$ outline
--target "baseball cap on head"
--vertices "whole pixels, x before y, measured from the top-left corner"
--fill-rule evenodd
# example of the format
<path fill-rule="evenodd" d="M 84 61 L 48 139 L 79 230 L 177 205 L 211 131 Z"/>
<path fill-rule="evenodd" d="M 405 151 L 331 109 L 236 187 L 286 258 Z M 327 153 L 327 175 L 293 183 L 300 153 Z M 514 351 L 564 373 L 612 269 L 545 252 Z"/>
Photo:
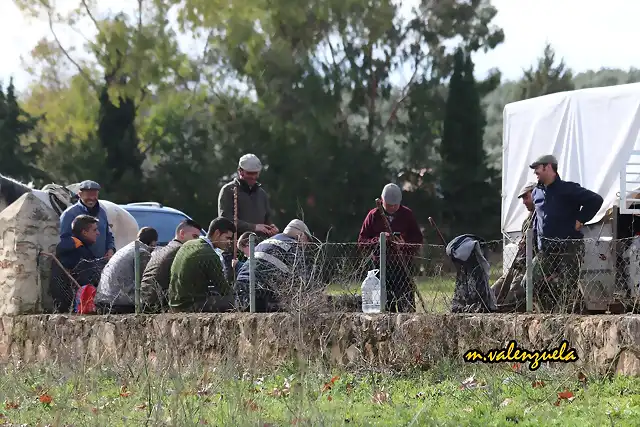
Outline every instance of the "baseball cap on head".
<path fill-rule="evenodd" d="M 78 188 L 79 191 L 90 190 L 100 190 L 101 186 L 96 182 L 91 180 L 86 180 L 81 182 Z"/>
<path fill-rule="evenodd" d="M 402 192 L 400 188 L 396 184 L 390 183 L 385 186 L 382 191 L 381 197 L 384 202 L 390 205 L 399 205 L 402 200 Z"/>
<path fill-rule="evenodd" d="M 249 153 L 244 155 L 239 159 L 238 168 L 242 169 L 245 171 L 252 173 L 261 171 L 262 167 L 261 161 L 259 159 L 256 155 Z"/>
<path fill-rule="evenodd" d="M 546 155 L 543 155 L 538 158 L 531 164 L 528 166 L 532 169 L 535 169 L 537 166 L 542 165 L 551 164 L 556 166 L 558 165 L 558 161 L 556 157 L 550 154 Z"/>
<path fill-rule="evenodd" d="M 537 184 L 534 182 L 529 182 L 524 186 L 522 187 L 518 193 L 518 194 L 517 198 L 521 198 L 524 197 L 525 194 L 531 191 L 535 188 Z"/>

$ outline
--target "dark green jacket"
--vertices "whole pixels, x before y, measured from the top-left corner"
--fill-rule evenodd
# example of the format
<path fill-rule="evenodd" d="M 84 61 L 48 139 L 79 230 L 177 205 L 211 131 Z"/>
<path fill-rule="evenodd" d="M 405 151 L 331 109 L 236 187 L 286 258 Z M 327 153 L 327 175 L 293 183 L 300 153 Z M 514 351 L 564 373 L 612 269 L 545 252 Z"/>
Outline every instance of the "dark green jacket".
<path fill-rule="evenodd" d="M 224 276 L 222 263 L 218 255 L 206 239 L 199 238 L 184 243 L 178 251 L 172 263 L 169 288 L 169 306 L 175 310 L 190 310 L 192 306 L 206 302 L 209 286 L 222 295 L 227 295 L 231 293 L 231 287 Z"/>

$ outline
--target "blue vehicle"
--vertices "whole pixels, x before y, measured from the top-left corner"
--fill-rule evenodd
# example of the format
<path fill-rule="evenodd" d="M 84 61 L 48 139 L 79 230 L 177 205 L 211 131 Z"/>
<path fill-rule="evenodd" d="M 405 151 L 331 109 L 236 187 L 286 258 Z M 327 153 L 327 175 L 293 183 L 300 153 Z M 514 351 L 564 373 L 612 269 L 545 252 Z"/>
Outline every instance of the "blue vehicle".
<path fill-rule="evenodd" d="M 174 238 L 176 226 L 185 219 L 191 219 L 189 216 L 179 210 L 164 206 L 156 202 L 138 202 L 136 203 L 131 203 L 120 206 L 131 214 L 136 220 L 140 228 L 147 226 L 156 229 L 158 233 L 158 246 L 164 246 Z M 201 232 L 204 236 L 205 234 L 201 229 Z"/>

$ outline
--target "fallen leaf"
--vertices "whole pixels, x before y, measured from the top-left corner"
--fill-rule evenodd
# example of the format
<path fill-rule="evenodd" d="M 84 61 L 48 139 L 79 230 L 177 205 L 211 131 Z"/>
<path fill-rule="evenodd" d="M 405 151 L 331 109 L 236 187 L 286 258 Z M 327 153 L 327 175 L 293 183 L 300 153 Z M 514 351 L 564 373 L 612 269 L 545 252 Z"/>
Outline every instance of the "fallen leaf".
<path fill-rule="evenodd" d="M 558 398 L 561 399 L 567 399 L 565 400 L 571 399 L 575 396 L 573 394 L 571 391 L 565 390 L 565 391 L 558 393 Z"/>
<path fill-rule="evenodd" d="M 50 405 L 52 402 L 52 397 L 49 395 L 45 393 L 39 396 L 39 400 L 42 404 L 46 405 Z"/>
<path fill-rule="evenodd" d="M 247 399 L 245 403 L 248 409 L 249 409 L 252 411 L 258 411 L 259 409 L 258 405 L 251 399 Z"/>
<path fill-rule="evenodd" d="M 502 407 L 504 407 L 508 405 L 512 402 L 512 399 L 511 398 L 507 398 L 499 405 Z"/>
<path fill-rule="evenodd" d="M 120 391 L 120 396 L 123 397 L 129 397 L 131 394 L 132 393 L 128 391 L 126 386 L 124 385 L 122 385 Z"/>
<path fill-rule="evenodd" d="M 7 410 L 14 409 L 18 409 L 19 407 L 19 403 L 12 401 L 5 401 L 5 409 Z"/>
<path fill-rule="evenodd" d="M 278 389 L 280 388 L 275 387 L 272 391 L 268 393 L 270 396 L 275 397 L 281 397 L 283 394 L 282 390 Z"/>
<path fill-rule="evenodd" d="M 372 403 L 377 404 L 382 404 L 388 401 L 389 397 L 389 394 L 381 390 L 375 392 L 372 398 Z"/>
<path fill-rule="evenodd" d="M 535 388 L 540 388 L 545 386 L 545 385 L 544 381 L 540 380 L 537 380 L 532 382 L 532 387 Z"/>
<path fill-rule="evenodd" d="M 147 404 L 145 403 L 141 403 L 143 404 L 136 405 L 135 409 L 141 411 L 139 410 L 143 410 L 147 408 Z"/>
<path fill-rule="evenodd" d="M 578 381 L 583 382 L 581 383 L 585 383 L 587 382 L 587 378 L 585 374 L 582 372 L 578 372 Z"/>

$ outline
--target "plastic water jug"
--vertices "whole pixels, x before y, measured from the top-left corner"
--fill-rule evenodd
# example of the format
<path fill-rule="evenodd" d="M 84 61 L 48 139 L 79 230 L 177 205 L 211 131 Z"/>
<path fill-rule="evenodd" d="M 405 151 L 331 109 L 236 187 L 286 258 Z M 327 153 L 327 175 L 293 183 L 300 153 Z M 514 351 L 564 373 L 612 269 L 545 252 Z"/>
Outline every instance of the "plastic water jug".
<path fill-rule="evenodd" d="M 362 301 L 362 311 L 365 313 L 380 313 L 381 309 L 381 303 L 380 299 L 381 295 L 381 285 L 378 276 L 379 270 L 375 269 L 368 271 L 367 276 L 362 283 L 361 289 Z"/>

